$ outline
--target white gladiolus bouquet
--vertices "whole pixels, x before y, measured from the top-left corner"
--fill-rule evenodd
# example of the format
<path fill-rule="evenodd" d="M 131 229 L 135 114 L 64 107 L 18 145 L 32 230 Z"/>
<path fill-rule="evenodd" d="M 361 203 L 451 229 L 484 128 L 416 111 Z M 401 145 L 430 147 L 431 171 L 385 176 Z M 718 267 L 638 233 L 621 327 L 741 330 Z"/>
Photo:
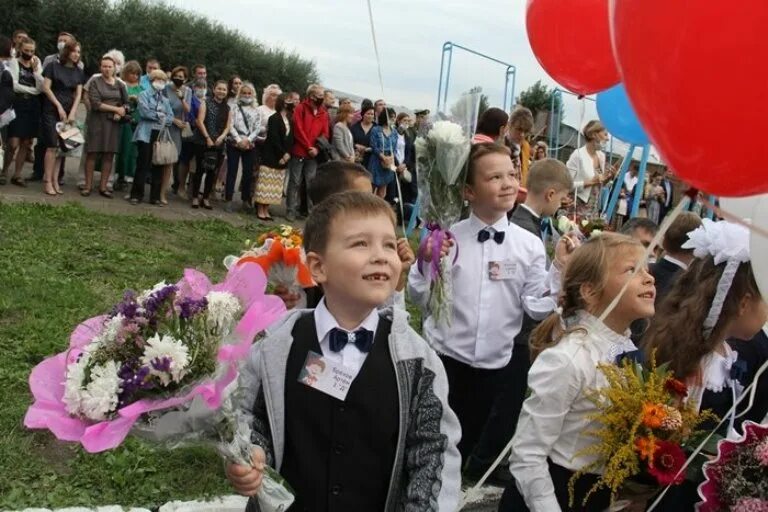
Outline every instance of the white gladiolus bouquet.
<path fill-rule="evenodd" d="M 460 219 L 464 202 L 463 197 L 468 157 L 471 147 L 471 138 L 479 104 L 480 90 L 463 96 L 451 110 L 456 114 L 452 120 L 443 120 L 435 122 L 427 134 L 417 139 L 415 145 L 417 162 L 419 198 L 429 232 L 422 240 L 418 258 L 419 270 L 431 280 L 429 303 L 429 310 L 436 320 L 444 319 L 450 324 L 452 317 L 452 265 L 455 258 L 440 258 L 440 248 L 445 239 L 455 239 L 449 228 Z M 433 248 L 431 261 L 425 262 L 424 250 L 428 245 Z"/>

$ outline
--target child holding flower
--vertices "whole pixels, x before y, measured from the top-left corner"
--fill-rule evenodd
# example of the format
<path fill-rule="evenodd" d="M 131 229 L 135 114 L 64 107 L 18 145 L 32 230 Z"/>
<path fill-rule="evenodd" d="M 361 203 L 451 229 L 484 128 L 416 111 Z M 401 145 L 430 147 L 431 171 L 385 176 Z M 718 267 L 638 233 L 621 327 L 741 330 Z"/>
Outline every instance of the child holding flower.
<path fill-rule="evenodd" d="M 644 338 L 644 349 L 649 354 L 655 352 L 657 360 L 662 363 L 669 362 L 671 370 L 689 385 L 688 400 L 696 404 L 699 410 L 710 410 L 720 418 L 725 417 L 747 384 L 744 378 L 749 370 L 725 340 L 732 338 L 746 340 L 753 338 L 768 320 L 768 306 L 758 290 L 750 262 L 749 241 L 749 230 L 741 225 L 704 219 L 702 226 L 688 234 L 689 240 L 681 247 L 693 250 L 695 258 L 686 271 L 678 277 L 669 293 L 659 305 L 659 311 Z M 671 488 L 656 510 L 689 510 L 699 500 L 694 482 L 686 482 L 679 487 Z M 735 415 L 731 415 L 719 432 L 723 435 L 729 434 L 737 425 Z M 743 419 L 763 420 L 747 412 Z M 705 427 L 714 428 L 715 424 L 711 422 Z"/>
<path fill-rule="evenodd" d="M 606 233 L 587 241 L 573 253 L 566 267 L 558 311 L 550 316 L 531 334 L 531 349 L 535 358 L 529 373 L 530 396 L 524 403 L 512 446 L 510 469 L 515 481 L 506 488 L 499 507 L 500 511 L 517 511 L 556 512 L 562 510 L 598 511 L 608 509 L 611 491 L 602 489 L 592 494 L 584 506 L 584 497 L 600 476 L 588 474 L 576 480 L 573 507 L 569 506 L 569 480 L 578 471 L 596 459 L 582 454 L 583 450 L 597 441 L 585 432 L 595 427 L 595 421 L 588 416 L 598 411 L 587 395 L 588 390 L 604 387 L 607 383 L 597 364 L 616 362 L 624 353 L 637 351 L 629 336 L 629 325 L 635 320 L 654 315 L 655 282 L 643 262 L 643 248 L 640 243 L 622 235 Z M 598 319 L 626 285 L 620 299 L 604 320 Z"/>

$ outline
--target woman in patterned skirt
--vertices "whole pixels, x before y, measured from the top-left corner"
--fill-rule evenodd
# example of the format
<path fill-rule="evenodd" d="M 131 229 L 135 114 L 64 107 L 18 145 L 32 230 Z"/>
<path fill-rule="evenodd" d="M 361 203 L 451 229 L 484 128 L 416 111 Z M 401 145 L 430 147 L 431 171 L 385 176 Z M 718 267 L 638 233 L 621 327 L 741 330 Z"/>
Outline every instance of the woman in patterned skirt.
<path fill-rule="evenodd" d="M 278 97 L 275 106 L 276 113 L 269 117 L 267 128 L 267 135 L 264 144 L 255 193 L 255 201 L 257 208 L 257 219 L 264 221 L 271 221 L 272 219 L 269 214 L 269 205 L 276 205 L 282 202 L 283 187 L 286 167 L 290 158 L 290 150 L 294 141 L 292 122 L 294 103 L 286 101 L 286 94 Z"/>

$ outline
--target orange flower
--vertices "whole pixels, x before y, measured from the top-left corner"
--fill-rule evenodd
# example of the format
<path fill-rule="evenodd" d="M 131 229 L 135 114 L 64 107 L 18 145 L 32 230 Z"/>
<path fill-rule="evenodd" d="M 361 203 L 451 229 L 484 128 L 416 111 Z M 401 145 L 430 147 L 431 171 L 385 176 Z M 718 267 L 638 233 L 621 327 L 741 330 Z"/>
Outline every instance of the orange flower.
<path fill-rule="evenodd" d="M 662 405 L 647 403 L 643 405 L 643 416 L 642 421 L 645 426 L 653 429 L 660 428 L 664 419 L 666 418 L 667 414 Z"/>
<path fill-rule="evenodd" d="M 639 454 L 640 458 L 643 460 L 651 461 L 655 453 L 656 449 L 656 445 L 654 440 L 646 437 L 640 437 L 635 439 L 635 449 Z"/>

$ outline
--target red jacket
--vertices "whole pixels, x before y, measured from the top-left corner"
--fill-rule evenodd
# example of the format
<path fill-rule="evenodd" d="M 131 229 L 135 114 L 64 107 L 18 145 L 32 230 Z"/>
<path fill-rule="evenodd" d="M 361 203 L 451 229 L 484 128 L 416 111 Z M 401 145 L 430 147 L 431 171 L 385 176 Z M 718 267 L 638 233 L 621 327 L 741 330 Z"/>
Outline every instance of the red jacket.
<path fill-rule="evenodd" d="M 304 158 L 309 157 L 308 150 L 311 147 L 316 147 L 316 139 L 321 136 L 330 141 L 329 120 L 328 112 L 323 106 L 317 107 L 317 112 L 313 113 L 314 104 L 308 99 L 305 100 L 296 106 L 294 113 L 294 133 L 295 141 L 292 152 L 293 156 Z"/>

